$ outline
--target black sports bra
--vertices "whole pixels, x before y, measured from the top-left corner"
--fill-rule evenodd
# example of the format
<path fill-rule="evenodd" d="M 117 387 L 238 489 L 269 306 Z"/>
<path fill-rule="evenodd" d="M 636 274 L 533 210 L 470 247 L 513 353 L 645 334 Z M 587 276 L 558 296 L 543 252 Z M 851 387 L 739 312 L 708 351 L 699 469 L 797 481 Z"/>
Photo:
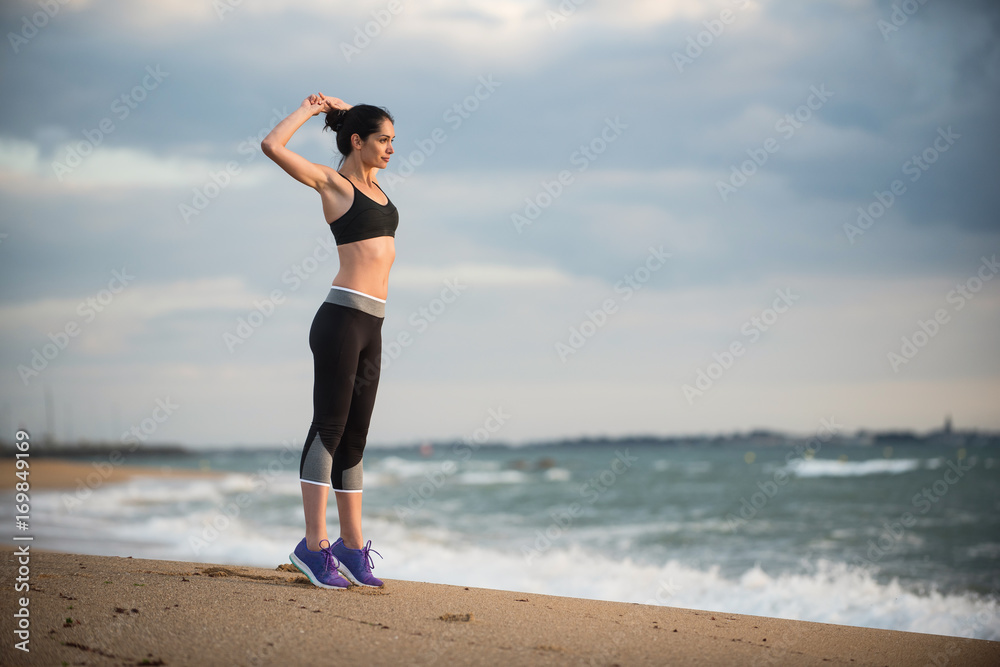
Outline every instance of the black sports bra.
<path fill-rule="evenodd" d="M 388 198 L 386 206 L 379 204 L 360 191 L 353 182 L 348 179 L 355 191 L 354 200 L 349 210 L 337 219 L 329 223 L 337 245 L 341 245 L 371 238 L 386 236 L 394 236 L 398 223 L 398 213 L 396 208 Z"/>

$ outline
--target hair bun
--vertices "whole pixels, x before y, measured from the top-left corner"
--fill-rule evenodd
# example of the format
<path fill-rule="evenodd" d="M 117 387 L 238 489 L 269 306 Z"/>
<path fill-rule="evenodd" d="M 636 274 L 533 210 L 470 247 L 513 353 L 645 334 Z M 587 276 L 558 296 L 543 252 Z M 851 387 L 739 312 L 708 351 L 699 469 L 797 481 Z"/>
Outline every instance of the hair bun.
<path fill-rule="evenodd" d="M 340 130 L 344 123 L 344 119 L 347 113 L 347 110 L 339 109 L 334 109 L 326 113 L 325 125 L 324 129 L 328 128 L 336 133 Z"/>

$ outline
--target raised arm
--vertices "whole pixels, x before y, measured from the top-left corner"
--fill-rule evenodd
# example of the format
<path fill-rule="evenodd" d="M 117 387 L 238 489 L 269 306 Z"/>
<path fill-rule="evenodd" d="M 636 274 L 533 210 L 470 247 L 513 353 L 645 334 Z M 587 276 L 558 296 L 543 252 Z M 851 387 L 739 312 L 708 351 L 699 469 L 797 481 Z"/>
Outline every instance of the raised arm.
<path fill-rule="evenodd" d="M 287 117 L 278 123 L 261 142 L 262 151 L 292 177 L 310 187 L 317 189 L 327 181 L 327 173 L 324 166 L 312 162 L 285 147 L 292 134 L 312 116 L 335 109 L 349 109 L 350 105 L 337 98 L 327 97 L 320 93 L 306 98 L 300 106 Z"/>

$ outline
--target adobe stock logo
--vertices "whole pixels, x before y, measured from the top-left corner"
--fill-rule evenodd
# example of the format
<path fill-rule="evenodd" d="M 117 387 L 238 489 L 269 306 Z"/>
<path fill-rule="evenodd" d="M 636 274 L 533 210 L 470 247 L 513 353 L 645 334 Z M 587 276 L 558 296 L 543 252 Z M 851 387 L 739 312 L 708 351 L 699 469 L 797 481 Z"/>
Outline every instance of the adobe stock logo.
<path fill-rule="evenodd" d="M 918 318 L 917 327 L 909 336 L 901 336 L 898 351 L 892 350 L 887 353 L 888 362 L 894 373 L 898 373 L 901 367 L 910 363 L 941 331 L 951 320 L 952 316 L 962 310 L 1000 271 L 1000 266 L 995 253 L 989 258 L 982 256 L 980 265 L 974 275 L 959 283 L 945 295 L 945 301 L 953 306 L 953 314 L 947 308 L 939 308 L 926 320 Z"/>
<path fill-rule="evenodd" d="M 351 43 L 341 42 L 339 46 L 346 62 L 350 63 L 352 58 L 361 54 L 363 50 L 370 46 L 373 40 L 379 37 L 382 33 L 403 10 L 403 4 L 398 0 L 390 0 L 385 7 L 371 12 L 372 19 L 361 26 L 356 26 L 354 32 L 354 38 Z"/>
<path fill-rule="evenodd" d="M 80 335 L 83 330 L 81 323 L 74 319 L 69 319 L 62 328 L 48 334 L 49 342 L 42 344 L 41 349 L 31 348 L 31 360 L 26 364 L 19 364 L 16 369 L 25 387 L 33 377 L 37 377 L 69 346 L 71 339 Z M 97 318 L 99 313 L 104 312 L 121 292 L 135 280 L 135 276 L 128 273 L 124 266 L 121 271 L 112 270 L 112 278 L 106 283 L 106 287 L 77 304 L 76 312 L 82 319 L 83 324 L 89 324 Z"/>
<path fill-rule="evenodd" d="M 712 353 L 713 360 L 703 369 L 698 367 L 694 384 L 684 384 L 681 389 L 689 405 L 694 404 L 696 397 L 701 397 L 735 364 L 735 360 L 743 355 L 749 346 L 760 339 L 763 332 L 767 332 L 778 320 L 781 315 L 787 312 L 802 297 L 792 293 L 791 288 L 775 289 L 776 297 L 773 301 L 772 306 L 761 311 L 760 314 L 752 317 L 741 325 L 740 332 L 750 340 L 745 344 L 739 339 L 734 340 L 721 352 Z"/>
<path fill-rule="evenodd" d="M 858 207 L 856 223 L 844 223 L 843 228 L 848 241 L 852 245 L 881 218 L 907 193 L 908 188 L 902 179 L 894 179 L 884 191 L 877 190 L 873 191 L 873 199 L 867 205 Z M 913 155 L 901 165 L 902 174 L 908 176 L 911 183 L 916 183 L 938 160 L 942 155 L 950 150 L 962 135 L 955 133 L 950 125 L 946 128 L 939 126 L 935 139 L 919 153 Z"/>
<path fill-rule="evenodd" d="M 570 326 L 568 339 L 564 342 L 560 340 L 555 342 L 555 350 L 561 361 L 565 364 L 569 357 L 577 353 L 602 328 L 608 323 L 610 317 L 619 311 L 619 304 L 615 298 L 609 296 L 594 310 L 586 310 L 584 319 L 576 326 Z M 662 245 L 657 248 L 650 245 L 648 257 L 642 263 L 616 283 L 614 287 L 615 293 L 623 294 L 623 302 L 627 301 L 649 281 L 654 273 L 664 266 L 672 255 L 664 251 Z"/>
<path fill-rule="evenodd" d="M 734 24 L 738 16 L 734 11 L 728 8 L 723 8 L 717 17 L 701 22 L 705 29 L 694 35 L 688 36 L 683 53 L 679 51 L 673 51 L 672 58 L 679 73 L 683 74 L 684 68 L 692 64 L 723 35 L 729 25 Z M 739 9 L 748 8 L 750 4 L 747 0 L 732 0 L 731 4 L 738 5 Z"/>
<path fill-rule="evenodd" d="M 760 148 L 750 148 L 745 151 L 749 158 L 740 163 L 731 165 L 729 179 L 716 181 L 716 188 L 722 202 L 725 203 L 757 173 L 769 162 L 771 155 L 778 153 L 782 147 L 781 142 L 772 135 L 760 143 Z M 777 119 L 773 128 L 785 141 L 789 140 L 811 120 L 835 94 L 823 84 L 812 85 L 804 102 L 792 111 Z"/>
<path fill-rule="evenodd" d="M 21 28 L 17 33 L 9 31 L 7 36 L 14 53 L 18 54 L 22 46 L 26 44 L 37 35 L 40 30 L 45 28 L 49 23 L 61 10 L 61 5 L 69 4 L 69 0 L 39 0 L 37 4 L 43 10 L 34 12 L 30 18 L 26 15 L 22 17 Z"/>
<path fill-rule="evenodd" d="M 542 180 L 541 187 L 533 197 L 526 197 L 523 213 L 513 212 L 510 217 L 514 228 L 520 235 L 524 228 L 533 224 L 545 209 L 549 208 L 568 188 L 574 181 L 574 176 L 570 170 L 561 170 L 552 181 Z M 587 170 L 594 161 L 608 149 L 609 145 L 617 140 L 629 126 L 621 121 L 618 115 L 613 120 L 609 117 L 605 118 L 604 126 L 599 134 L 595 136 L 586 144 L 582 144 L 569 156 L 569 161 L 581 173 Z"/>

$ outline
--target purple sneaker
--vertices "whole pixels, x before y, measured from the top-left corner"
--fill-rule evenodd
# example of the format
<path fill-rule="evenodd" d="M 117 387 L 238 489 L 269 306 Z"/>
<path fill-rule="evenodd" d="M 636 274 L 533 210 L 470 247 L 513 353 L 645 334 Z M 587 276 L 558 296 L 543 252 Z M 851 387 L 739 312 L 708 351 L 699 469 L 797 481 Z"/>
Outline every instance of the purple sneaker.
<path fill-rule="evenodd" d="M 304 537 L 289 557 L 291 562 L 316 586 L 329 589 L 345 589 L 350 586 L 350 582 L 343 578 L 338 571 L 340 564 L 334 555 L 328 540 L 324 539 L 320 543 L 321 549 L 317 551 L 309 550 Z M 327 547 L 322 547 L 323 542 L 327 542 Z"/>
<path fill-rule="evenodd" d="M 331 552 L 340 560 L 339 571 L 352 582 L 360 586 L 381 587 L 384 583 L 372 575 L 371 571 L 374 565 L 369 552 L 373 552 L 382 558 L 380 554 L 371 548 L 371 541 L 370 539 L 362 549 L 350 549 L 345 546 L 341 537 L 330 547 Z"/>

